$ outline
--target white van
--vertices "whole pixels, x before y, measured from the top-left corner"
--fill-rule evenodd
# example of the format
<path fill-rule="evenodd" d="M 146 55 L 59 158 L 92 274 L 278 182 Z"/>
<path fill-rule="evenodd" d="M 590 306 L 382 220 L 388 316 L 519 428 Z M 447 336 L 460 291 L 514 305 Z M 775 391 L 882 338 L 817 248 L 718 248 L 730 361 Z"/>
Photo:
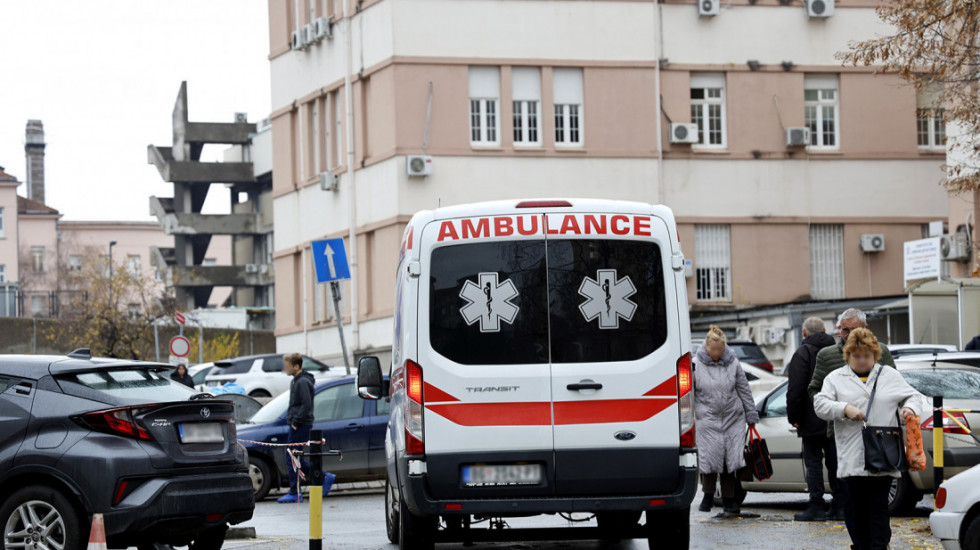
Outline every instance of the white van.
<path fill-rule="evenodd" d="M 697 485 L 688 309 L 682 256 L 673 215 L 668 207 L 628 202 L 572 199 L 488 202 L 419 212 L 405 230 L 397 273 L 395 328 L 390 388 L 385 386 L 377 358 L 363 358 L 359 365 L 358 392 L 365 398 L 391 397 L 391 416 L 386 444 L 388 475 L 386 520 L 389 539 L 403 548 L 432 548 L 433 542 L 580 538 L 619 539 L 647 537 L 658 548 L 689 548 L 689 508 Z M 558 513 L 595 514 L 598 528 L 566 528 L 553 532 L 502 529 L 504 518 Z"/>

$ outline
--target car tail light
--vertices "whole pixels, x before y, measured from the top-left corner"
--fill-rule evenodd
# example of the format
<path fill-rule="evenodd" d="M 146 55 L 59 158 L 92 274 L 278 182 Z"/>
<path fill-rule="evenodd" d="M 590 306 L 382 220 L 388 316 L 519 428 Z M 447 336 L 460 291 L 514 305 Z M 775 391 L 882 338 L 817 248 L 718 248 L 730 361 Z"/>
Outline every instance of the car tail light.
<path fill-rule="evenodd" d="M 946 488 L 940 487 L 935 497 L 935 506 L 937 510 L 941 509 L 945 506 L 947 497 L 947 493 Z"/>
<path fill-rule="evenodd" d="M 562 200 L 531 200 L 529 201 L 525 201 L 519 202 L 516 206 L 516 208 L 542 208 L 565 207 L 570 207 L 574 206 L 570 202 Z"/>
<path fill-rule="evenodd" d="M 424 402 L 423 389 L 423 377 L 421 367 L 413 361 L 407 360 L 405 366 L 405 372 L 407 397 L 405 406 L 406 453 L 410 455 L 424 455 L 424 436 L 423 413 Z"/>
<path fill-rule="evenodd" d="M 122 501 L 123 497 L 126 495 L 126 491 L 129 484 L 128 480 L 122 480 L 119 484 L 114 497 L 113 501 L 113 505 L 115 505 Z"/>
<path fill-rule="evenodd" d="M 761 363 L 756 363 L 755 365 L 759 368 L 765 370 L 769 372 L 773 372 L 774 368 L 773 364 L 770 362 L 765 362 Z"/>
<path fill-rule="evenodd" d="M 943 433 L 968 435 L 971 433 L 962 428 L 970 428 L 969 424 L 964 414 L 953 412 L 954 413 L 944 412 L 943 421 Z M 921 430 L 933 430 L 933 417 L 929 416 L 921 426 Z M 962 427 L 949 417 L 950 416 L 955 417 Z"/>
<path fill-rule="evenodd" d="M 155 440 L 148 431 L 136 421 L 135 417 L 159 407 L 158 405 L 140 406 L 119 408 L 90 412 L 74 418 L 83 425 L 95 431 L 115 435 L 119 435 L 137 439 L 152 441 Z"/>
<path fill-rule="evenodd" d="M 679 430 L 681 434 L 681 449 L 695 449 L 695 425 L 693 395 L 693 377 L 690 352 L 677 359 L 677 375 L 679 418 Z"/>

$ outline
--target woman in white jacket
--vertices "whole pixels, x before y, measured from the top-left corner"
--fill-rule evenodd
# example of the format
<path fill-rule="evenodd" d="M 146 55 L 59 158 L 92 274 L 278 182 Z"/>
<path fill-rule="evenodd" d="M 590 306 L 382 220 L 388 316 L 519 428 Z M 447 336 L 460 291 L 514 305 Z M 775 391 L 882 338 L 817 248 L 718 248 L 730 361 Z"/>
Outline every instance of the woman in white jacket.
<path fill-rule="evenodd" d="M 847 483 L 853 504 L 854 521 L 848 525 L 852 540 L 860 542 L 852 547 L 861 550 L 886 550 L 891 535 L 888 511 L 888 494 L 893 478 L 901 475 L 899 471 L 872 473 L 865 468 L 865 454 L 862 431 L 865 424 L 879 426 L 898 426 L 899 413 L 903 420 L 910 415 L 922 413 L 930 407 L 924 396 L 911 387 L 896 369 L 879 365 L 881 350 L 877 339 L 869 329 L 859 328 L 851 331 L 843 350 L 846 365 L 830 373 L 825 379 L 821 391 L 814 398 L 814 408 L 818 417 L 833 422 L 838 453 L 838 478 Z M 877 381 L 877 387 L 872 406 L 866 419 L 865 414 L 872 390 Z"/>

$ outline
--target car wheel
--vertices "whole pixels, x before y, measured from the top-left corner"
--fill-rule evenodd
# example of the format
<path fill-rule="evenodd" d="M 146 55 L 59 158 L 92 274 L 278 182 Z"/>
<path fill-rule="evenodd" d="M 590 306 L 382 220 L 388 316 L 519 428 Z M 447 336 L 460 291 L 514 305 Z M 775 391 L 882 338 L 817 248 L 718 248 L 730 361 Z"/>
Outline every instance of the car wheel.
<path fill-rule="evenodd" d="M 271 393 L 265 390 L 261 389 L 252 390 L 248 395 L 253 398 L 267 398 L 271 397 Z"/>
<path fill-rule="evenodd" d="M 398 544 L 399 538 L 399 525 L 398 512 L 395 506 L 396 501 L 394 497 L 394 491 L 389 481 L 386 480 L 385 495 L 385 520 L 387 539 L 394 544 Z"/>
<path fill-rule="evenodd" d="M 227 525 L 222 525 L 210 528 L 196 535 L 192 542 L 189 546 L 189 550 L 220 550 L 223 545 L 228 527 Z"/>
<path fill-rule="evenodd" d="M 686 507 L 680 510 L 668 510 L 660 511 L 646 510 L 646 528 L 649 549 L 682 550 L 688 550 L 690 541 L 690 508 Z"/>
<path fill-rule="evenodd" d="M 3 528 L 2 548 L 32 548 L 36 546 L 50 548 L 62 548 L 66 550 L 80 550 L 85 548 L 88 537 L 83 528 L 88 526 L 75 508 L 62 493 L 53 488 L 40 486 L 22 488 L 6 499 L 0 509 L 0 524 Z"/>
<path fill-rule="evenodd" d="M 596 514 L 596 518 L 601 540 L 609 542 L 618 542 L 623 539 L 632 538 L 628 535 L 633 532 L 633 527 L 637 526 L 642 513 L 641 511 L 623 511 L 621 512 L 601 512 Z"/>
<path fill-rule="evenodd" d="M 249 456 L 249 474 L 252 481 L 255 501 L 259 501 L 265 498 L 271 489 L 272 477 L 271 471 L 268 465 L 263 459 Z"/>
<path fill-rule="evenodd" d="M 964 550 L 976 550 L 980 549 L 980 515 L 972 519 L 963 533 L 962 543 L 961 548 Z"/>
<path fill-rule="evenodd" d="M 921 499 L 923 495 L 913 484 L 911 479 L 907 473 L 902 473 L 901 477 L 893 479 L 888 496 L 888 510 L 890 516 L 906 515 L 915 509 L 916 505 Z"/>
<path fill-rule="evenodd" d="M 436 518 L 431 518 L 413 515 L 408 508 L 403 497 L 399 500 L 398 523 L 399 550 L 434 550 L 434 534 L 436 527 Z"/>

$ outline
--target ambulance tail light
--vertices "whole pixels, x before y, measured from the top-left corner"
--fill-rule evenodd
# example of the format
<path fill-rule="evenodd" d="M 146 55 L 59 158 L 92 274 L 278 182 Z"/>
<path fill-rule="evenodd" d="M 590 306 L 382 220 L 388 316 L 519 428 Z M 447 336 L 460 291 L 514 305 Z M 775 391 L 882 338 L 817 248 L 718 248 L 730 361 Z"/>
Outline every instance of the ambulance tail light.
<path fill-rule="evenodd" d="M 677 364 L 678 403 L 679 409 L 679 430 L 681 435 L 680 439 L 682 451 L 695 449 L 695 426 L 693 394 L 693 376 L 691 364 L 691 354 L 687 353 L 678 359 Z"/>
<path fill-rule="evenodd" d="M 405 402 L 405 419 L 406 451 L 407 455 L 424 455 L 423 396 L 423 380 L 421 367 L 413 361 L 407 360 L 405 367 L 407 398 Z"/>

